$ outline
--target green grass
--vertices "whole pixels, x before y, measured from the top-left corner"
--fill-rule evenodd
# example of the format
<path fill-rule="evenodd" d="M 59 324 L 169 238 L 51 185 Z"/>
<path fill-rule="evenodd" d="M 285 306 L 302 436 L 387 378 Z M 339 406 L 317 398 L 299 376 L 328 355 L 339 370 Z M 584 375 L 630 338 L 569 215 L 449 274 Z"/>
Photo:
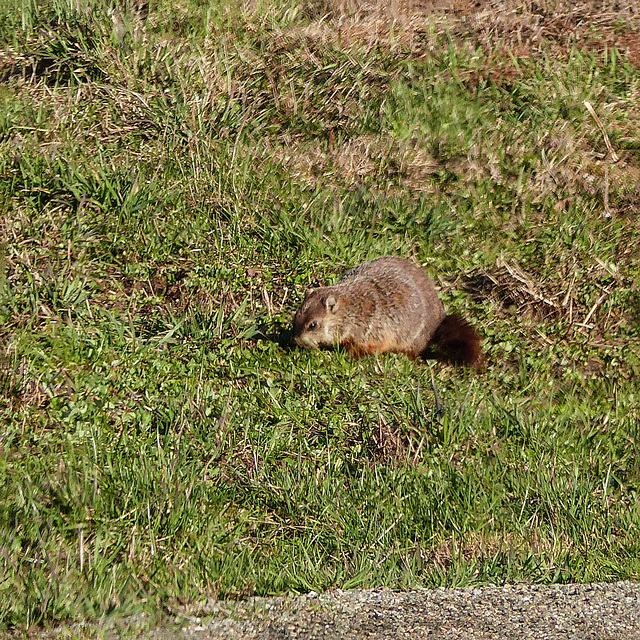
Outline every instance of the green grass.
<path fill-rule="evenodd" d="M 552 582 L 639 579 L 640 230 L 640 70 L 625 48 L 625 19 L 601 34 L 548 31 L 519 40 L 495 18 L 495 31 L 447 15 L 394 23 L 384 12 L 341 18 L 332 3 L 160 3 L 148 6 L 79 0 L 74 2 L 8 3 L 0 10 L 0 242 L 0 629 L 162 609 L 174 603 L 334 588 L 452 586 L 515 581 Z M 471 320 L 482 331 L 489 367 L 480 375 L 440 364 L 416 363 L 396 355 L 355 360 L 340 352 L 302 352 L 286 344 L 291 314 L 309 286 L 330 282 L 349 266 L 383 254 L 401 254 L 422 262 L 439 283 L 445 303 Z M 620 161 L 614 162 L 585 100 L 592 104 Z"/>

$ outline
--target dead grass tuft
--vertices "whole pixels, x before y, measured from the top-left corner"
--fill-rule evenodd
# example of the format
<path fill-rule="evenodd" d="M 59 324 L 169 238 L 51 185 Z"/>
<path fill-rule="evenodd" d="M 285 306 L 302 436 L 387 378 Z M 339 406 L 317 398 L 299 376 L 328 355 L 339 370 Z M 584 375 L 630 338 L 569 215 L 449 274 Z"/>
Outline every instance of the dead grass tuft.
<path fill-rule="evenodd" d="M 543 291 L 541 285 L 530 276 L 524 273 L 516 263 L 508 267 L 503 264 L 491 270 L 480 270 L 466 277 L 462 287 L 477 303 L 491 299 L 506 311 L 516 309 L 540 319 L 557 317 L 560 307 L 558 303 L 558 295 L 547 291 Z"/>
<path fill-rule="evenodd" d="M 387 179 L 401 187 L 417 193 L 433 192 L 435 187 L 431 179 L 435 173 L 443 168 L 442 163 L 438 162 L 426 148 L 413 140 L 406 142 L 382 135 L 364 135 L 336 142 L 334 138 L 330 137 L 328 144 L 321 146 L 314 144 L 285 144 L 278 149 L 272 150 L 272 156 L 278 159 L 288 171 L 292 179 L 315 188 L 319 182 L 325 183 L 332 182 L 348 188 L 363 184 L 370 179 Z"/>
<path fill-rule="evenodd" d="M 402 434 L 398 426 L 390 424 L 383 414 L 379 414 L 378 419 L 377 429 L 371 432 L 372 444 L 373 444 L 371 453 L 373 458 L 376 463 L 383 462 L 388 464 L 399 463 L 406 461 L 410 444 L 408 441 L 407 436 Z"/>
<path fill-rule="evenodd" d="M 467 46 L 481 46 L 488 55 L 495 46 L 505 47 L 520 57 L 526 57 L 544 47 L 547 51 L 555 46 L 559 54 L 574 46 L 598 53 L 616 47 L 632 65 L 640 65 L 640 14 L 632 0 L 612 4 L 603 0 L 589 0 L 578 3 L 562 0 L 524 3 L 517 0 L 399 0 L 358 2 L 354 0 L 310 0 L 302 5 L 302 12 L 311 22 L 304 26 L 296 25 L 280 32 L 279 37 L 298 38 L 321 45 L 336 44 L 344 48 L 367 46 L 401 47 L 414 53 L 441 48 L 436 34 L 448 33 L 464 40 Z M 248 11 L 255 9 L 255 3 L 247 2 Z M 499 70 L 493 69 L 490 74 L 500 76 Z"/>
<path fill-rule="evenodd" d="M 577 3 L 564 0 L 524 3 L 517 0 L 497 0 L 476 2 L 445 0 L 434 4 L 447 13 L 448 22 L 458 34 L 476 35 L 477 43 L 490 48 L 496 42 L 519 50 L 519 55 L 526 57 L 526 51 L 538 50 L 543 46 L 548 49 L 550 44 L 562 50 L 575 46 L 600 53 L 607 48 L 617 47 L 632 64 L 639 64 L 638 35 L 640 31 L 640 15 L 633 0 L 629 0 L 612 4 L 602 0 L 589 0 Z M 423 11 L 428 12 L 432 3 L 426 0 L 417 3 Z"/>
<path fill-rule="evenodd" d="M 446 539 L 428 550 L 421 550 L 421 556 L 426 566 L 433 564 L 443 571 L 447 570 L 461 557 L 469 561 L 487 560 L 501 556 L 505 556 L 513 560 L 517 557 L 528 556 L 545 557 L 552 562 L 556 554 L 565 553 L 577 545 L 568 535 L 563 535 L 560 540 L 555 532 L 547 533 L 542 530 L 539 517 L 535 516 L 529 526 L 530 534 L 526 536 L 518 531 L 488 533 L 468 532 L 462 541 L 451 538 Z"/>
<path fill-rule="evenodd" d="M 568 320 L 570 326 L 593 329 L 600 323 L 600 332 L 611 331 L 624 321 L 624 310 L 613 310 L 608 302 L 617 287 L 624 288 L 614 266 L 601 262 L 589 268 L 573 266 L 565 268 L 551 280 L 546 279 L 526 271 L 513 259 L 509 261 L 499 257 L 495 268 L 488 270 L 479 270 L 465 277 L 461 287 L 478 302 L 492 300 L 508 314 L 517 309 L 518 315 L 532 317 L 538 322 L 554 322 L 560 319 Z M 580 289 L 595 289 L 598 293 L 594 298 L 579 293 Z M 610 276 L 614 276 L 614 283 L 607 286 L 600 284 L 603 278 L 611 280 Z M 600 313 L 605 305 L 608 310 L 607 316 Z"/>

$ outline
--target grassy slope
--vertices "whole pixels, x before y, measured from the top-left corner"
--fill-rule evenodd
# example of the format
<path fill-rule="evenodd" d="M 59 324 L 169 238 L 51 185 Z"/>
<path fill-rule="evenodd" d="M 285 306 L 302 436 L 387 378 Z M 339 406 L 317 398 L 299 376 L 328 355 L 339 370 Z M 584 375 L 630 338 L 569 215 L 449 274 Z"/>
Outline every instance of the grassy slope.
<path fill-rule="evenodd" d="M 406 587 L 513 581 L 582 581 L 640 577 L 638 375 L 640 371 L 640 75 L 631 14 L 602 14 L 595 27 L 567 3 L 523 13 L 506 1 L 494 10 L 392 19 L 379 9 L 342 17 L 330 2 L 244 6 L 191 2 L 111 7 L 96 0 L 8 6 L 0 17 L 3 46 L 0 61 L 0 239 L 4 242 L 0 304 L 2 375 L 0 379 L 0 623 L 11 626 L 150 608 L 180 600 L 380 585 Z M 416 364 L 398 356 L 352 360 L 342 353 L 302 353 L 283 344 L 290 315 L 309 285 L 328 282 L 349 265 L 387 252 L 412 256 L 436 276 L 446 302 L 482 327 L 490 366 L 482 377 L 438 364 Z M 620 161 L 615 162 L 584 100 L 592 104 Z"/>

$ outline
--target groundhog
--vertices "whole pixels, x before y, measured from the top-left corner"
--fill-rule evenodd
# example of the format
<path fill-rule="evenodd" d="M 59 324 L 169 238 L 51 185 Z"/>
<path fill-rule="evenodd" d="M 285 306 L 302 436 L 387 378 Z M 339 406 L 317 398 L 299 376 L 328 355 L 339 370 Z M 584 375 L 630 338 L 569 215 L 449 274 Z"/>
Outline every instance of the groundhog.
<path fill-rule="evenodd" d="M 437 356 L 441 359 L 477 368 L 482 367 L 483 359 L 479 334 L 469 323 L 457 315 L 447 315 L 437 295 L 434 283 L 423 270 L 405 258 L 386 256 L 357 266 L 346 272 L 334 285 L 310 290 L 293 318 L 293 338 L 299 346 L 307 348 L 331 347 L 339 344 L 356 357 L 369 353 L 397 352 L 404 353 L 413 358 Z"/>

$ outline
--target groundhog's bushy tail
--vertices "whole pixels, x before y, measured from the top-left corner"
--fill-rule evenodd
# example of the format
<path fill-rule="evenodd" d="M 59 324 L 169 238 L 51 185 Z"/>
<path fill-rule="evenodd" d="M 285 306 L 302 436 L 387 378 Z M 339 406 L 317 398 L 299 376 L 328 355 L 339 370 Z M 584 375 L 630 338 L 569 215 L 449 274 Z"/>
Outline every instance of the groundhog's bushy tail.
<path fill-rule="evenodd" d="M 485 362 L 480 344 L 481 338 L 475 328 L 460 316 L 453 314 L 445 317 L 431 338 L 430 345 L 436 348 L 439 358 L 448 361 L 480 369 Z"/>

